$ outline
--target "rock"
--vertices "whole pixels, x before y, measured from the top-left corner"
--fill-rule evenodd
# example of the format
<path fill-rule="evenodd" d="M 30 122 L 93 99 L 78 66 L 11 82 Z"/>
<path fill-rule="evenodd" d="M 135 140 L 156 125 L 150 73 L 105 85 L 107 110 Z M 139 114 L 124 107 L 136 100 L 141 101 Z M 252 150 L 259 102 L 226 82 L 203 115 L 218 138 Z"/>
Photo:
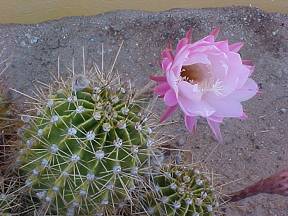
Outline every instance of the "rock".
<path fill-rule="evenodd" d="M 194 160 L 199 161 L 204 159 L 205 155 L 209 154 L 208 166 L 221 176 L 228 176 L 225 182 L 237 182 L 227 186 L 227 190 L 246 184 L 250 176 L 264 176 L 269 173 L 274 173 L 276 165 L 284 168 L 288 163 L 287 156 L 278 161 L 277 156 L 268 154 L 272 148 L 275 152 L 288 152 L 288 140 L 287 133 L 279 131 L 278 128 L 288 128 L 287 116 L 275 111 L 287 106 L 287 78 L 283 72 L 287 71 L 288 55 L 288 15 L 273 13 L 267 13 L 259 9 L 246 7 L 233 7 L 229 8 L 201 9 L 177 9 L 163 12 L 153 13 L 138 11 L 119 11 L 88 17 L 71 17 L 42 23 L 35 25 L 0 25 L 0 41 L 13 56 L 10 66 L 5 73 L 8 86 L 31 94 L 33 90 L 32 84 L 36 79 L 49 84 L 51 79 L 50 71 L 57 72 L 57 60 L 60 56 L 60 71 L 62 76 L 68 76 L 66 66 L 70 67 L 74 56 L 76 73 L 81 73 L 82 49 L 84 45 L 86 58 L 87 68 L 95 61 L 101 65 L 101 44 L 103 43 L 105 56 L 104 61 L 106 69 L 110 68 L 120 43 L 124 41 L 116 66 L 119 72 L 125 79 L 130 78 L 137 87 L 141 88 L 149 81 L 149 75 L 159 72 L 160 53 L 168 42 L 176 43 L 176 38 L 181 38 L 189 28 L 193 28 L 193 41 L 207 35 L 216 26 L 221 28 L 219 39 L 228 38 L 231 43 L 241 40 L 246 43 L 241 52 L 243 58 L 250 59 L 255 63 L 256 67 L 253 77 L 263 87 L 260 94 L 243 105 L 249 117 L 246 121 L 226 120 L 222 126 L 225 130 L 224 139 L 228 144 L 215 147 L 217 143 L 211 139 L 211 133 L 207 127 L 207 123 L 199 124 L 197 132 L 194 136 L 183 130 L 176 130 L 183 127 L 183 120 L 178 114 L 173 116 L 180 122 L 179 126 L 172 125 L 166 133 L 185 137 L 185 146 L 191 146 Z M 272 201 L 267 197 L 255 197 L 241 203 L 253 216 L 270 216 L 269 210 L 273 209 L 273 215 L 287 215 L 287 209 L 277 207 L 280 202 L 282 206 L 288 206 L 288 201 L 279 197 L 274 197 Z M 234 206 L 227 206 L 226 211 L 227 215 L 239 216 L 243 215 Z M 252 160 L 246 160 L 239 152 L 240 146 L 251 151 Z M 268 125 L 273 125 L 276 129 L 266 133 L 259 132 Z M 155 111 L 159 114 L 164 102 L 159 101 Z M 259 134 L 252 143 L 249 134 Z M 262 147 L 255 152 L 253 145 Z M 13 93 L 15 99 L 19 98 L 19 94 Z M 235 181 L 235 176 L 239 176 L 241 180 Z"/>
<path fill-rule="evenodd" d="M 280 110 L 280 114 L 281 113 L 283 114 L 287 112 L 287 109 L 285 108 L 281 108 Z"/>

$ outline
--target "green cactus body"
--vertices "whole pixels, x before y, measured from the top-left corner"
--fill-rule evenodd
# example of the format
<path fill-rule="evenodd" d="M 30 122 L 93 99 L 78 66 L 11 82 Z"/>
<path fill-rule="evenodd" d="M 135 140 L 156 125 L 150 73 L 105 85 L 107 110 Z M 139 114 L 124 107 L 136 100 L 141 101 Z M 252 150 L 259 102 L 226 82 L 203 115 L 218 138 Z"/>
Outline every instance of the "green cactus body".
<path fill-rule="evenodd" d="M 151 196 L 151 195 L 146 196 L 143 201 L 143 205 L 145 208 L 148 215 L 159 216 L 165 215 L 170 216 L 174 215 L 181 216 L 212 216 L 218 201 L 213 194 L 214 192 L 208 179 L 196 169 L 192 169 L 178 166 L 167 166 L 162 168 L 161 172 L 157 174 L 154 174 L 150 181 L 151 181 L 154 186 L 155 193 Z"/>
<path fill-rule="evenodd" d="M 131 95 L 127 93 L 123 87 L 111 88 L 106 85 L 94 87 L 91 83 L 84 87 L 76 90 L 70 85 L 51 93 L 48 100 L 37 108 L 37 115 L 33 116 L 29 122 L 23 134 L 23 148 L 18 161 L 21 165 L 20 171 L 27 176 L 26 185 L 30 187 L 32 192 L 42 201 L 42 206 L 47 206 L 48 211 L 59 214 L 76 215 L 112 215 L 113 209 L 129 200 L 133 191 L 141 181 L 141 176 L 149 170 L 150 156 L 153 155 L 152 148 L 153 143 L 150 138 L 151 129 L 147 126 L 146 119 L 141 114 L 141 107 L 131 100 Z"/>

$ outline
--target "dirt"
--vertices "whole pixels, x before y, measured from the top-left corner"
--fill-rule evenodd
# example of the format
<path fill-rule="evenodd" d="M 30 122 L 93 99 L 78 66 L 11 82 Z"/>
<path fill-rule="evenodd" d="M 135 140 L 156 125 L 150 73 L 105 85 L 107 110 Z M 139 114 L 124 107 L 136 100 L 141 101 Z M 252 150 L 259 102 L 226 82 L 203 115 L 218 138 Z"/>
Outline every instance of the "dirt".
<path fill-rule="evenodd" d="M 136 87 L 141 88 L 149 81 L 149 75 L 160 72 L 159 64 L 161 51 L 168 42 L 175 43 L 189 28 L 193 28 L 193 39 L 197 40 L 206 35 L 216 26 L 221 28 L 219 39 L 228 39 L 232 42 L 242 41 L 246 44 L 241 52 L 242 58 L 254 60 L 256 67 L 253 77 L 260 86 L 261 93 L 244 104 L 245 110 L 249 116 L 248 120 L 243 121 L 232 119 L 227 119 L 222 127 L 224 143 L 219 145 L 214 139 L 204 120 L 200 122 L 196 134 L 192 135 L 186 132 L 180 112 L 176 113 L 171 121 L 179 122 L 172 125 L 166 133 L 176 137 L 174 142 L 192 150 L 194 161 L 202 161 L 217 174 L 221 183 L 228 183 L 223 192 L 228 193 L 239 189 L 288 166 L 288 137 L 287 133 L 288 121 L 288 15 L 275 13 L 268 13 L 255 8 L 239 7 L 212 9 L 178 9 L 156 13 L 136 11 L 122 11 L 107 13 L 89 17 L 71 17 L 43 23 L 30 25 L 0 25 L 0 41 L 4 50 L 3 55 L 11 56 L 10 65 L 5 74 L 8 86 L 31 95 L 35 79 L 47 83 L 51 80 L 50 72 L 57 72 L 57 58 L 60 57 L 60 71 L 64 78 L 74 56 L 76 63 L 82 62 L 82 46 L 85 48 L 86 63 L 90 65 L 94 61 L 101 65 L 101 44 L 104 43 L 105 55 L 104 62 L 107 67 L 111 66 L 119 44 L 124 41 L 116 66 L 123 79 L 131 79 Z M 229 216 L 288 216 L 288 198 L 271 195 L 259 195 L 233 204 L 224 206 L 222 210 Z M 155 110 L 159 114 L 164 105 L 160 100 L 156 105 Z M 19 94 L 11 92 L 11 96 L 15 99 L 19 99 Z M 81 72 L 81 64 L 76 64 L 77 71 Z"/>

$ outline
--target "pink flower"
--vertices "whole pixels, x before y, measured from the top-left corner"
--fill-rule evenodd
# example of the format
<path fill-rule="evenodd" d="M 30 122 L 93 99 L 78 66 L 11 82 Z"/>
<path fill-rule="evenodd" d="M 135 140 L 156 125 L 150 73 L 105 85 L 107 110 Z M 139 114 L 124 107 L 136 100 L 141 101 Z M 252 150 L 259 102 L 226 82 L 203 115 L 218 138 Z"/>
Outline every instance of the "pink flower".
<path fill-rule="evenodd" d="M 186 127 L 189 131 L 193 131 L 196 127 L 197 117 L 202 117 L 206 118 L 210 127 L 218 140 L 221 141 L 220 125 L 225 117 L 231 117 L 243 119 L 246 117 L 241 102 L 251 98 L 258 92 L 258 86 L 250 77 L 254 67 L 250 60 L 242 60 L 238 52 L 244 43 L 236 43 L 229 45 L 227 40 L 215 42 L 219 29 L 215 29 L 206 37 L 194 43 L 190 43 L 191 30 L 187 32 L 186 37 L 179 41 L 175 51 L 168 47 L 162 53 L 162 68 L 164 72 L 164 76 L 151 76 L 151 79 L 157 82 L 154 92 L 163 98 L 166 105 L 166 109 L 160 119 L 161 122 L 168 118 L 179 106 L 185 115 L 185 123 Z"/>

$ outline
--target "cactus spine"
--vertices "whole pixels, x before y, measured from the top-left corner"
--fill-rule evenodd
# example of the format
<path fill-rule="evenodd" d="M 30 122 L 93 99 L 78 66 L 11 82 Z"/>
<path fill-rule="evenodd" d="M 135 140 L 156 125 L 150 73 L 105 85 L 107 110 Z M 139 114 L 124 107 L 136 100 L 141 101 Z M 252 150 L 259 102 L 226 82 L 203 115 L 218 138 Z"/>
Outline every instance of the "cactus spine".
<path fill-rule="evenodd" d="M 132 201 L 133 191 L 141 185 L 143 175 L 149 171 L 153 157 L 153 142 L 151 138 L 151 130 L 147 124 L 147 117 L 141 114 L 143 110 L 133 99 L 132 95 L 118 82 L 117 83 L 100 78 L 94 82 L 81 75 L 74 78 L 71 84 L 65 85 L 55 91 L 51 91 L 47 99 L 37 105 L 37 115 L 33 116 L 28 115 L 24 118 L 26 122 L 25 130 L 23 134 L 23 146 L 18 161 L 20 165 L 20 171 L 27 176 L 26 185 L 41 201 L 43 210 L 55 214 L 80 215 L 112 215 L 118 207 Z"/>
<path fill-rule="evenodd" d="M 170 216 L 174 215 L 183 216 L 211 216 L 218 205 L 217 200 L 214 194 L 214 190 L 207 176 L 202 173 L 197 169 L 194 169 L 183 166 L 166 165 L 162 167 L 160 172 L 153 174 L 150 180 L 152 185 L 154 185 L 154 193 L 148 195 L 143 199 L 142 203 L 148 215 L 159 216 L 165 215 Z"/>

